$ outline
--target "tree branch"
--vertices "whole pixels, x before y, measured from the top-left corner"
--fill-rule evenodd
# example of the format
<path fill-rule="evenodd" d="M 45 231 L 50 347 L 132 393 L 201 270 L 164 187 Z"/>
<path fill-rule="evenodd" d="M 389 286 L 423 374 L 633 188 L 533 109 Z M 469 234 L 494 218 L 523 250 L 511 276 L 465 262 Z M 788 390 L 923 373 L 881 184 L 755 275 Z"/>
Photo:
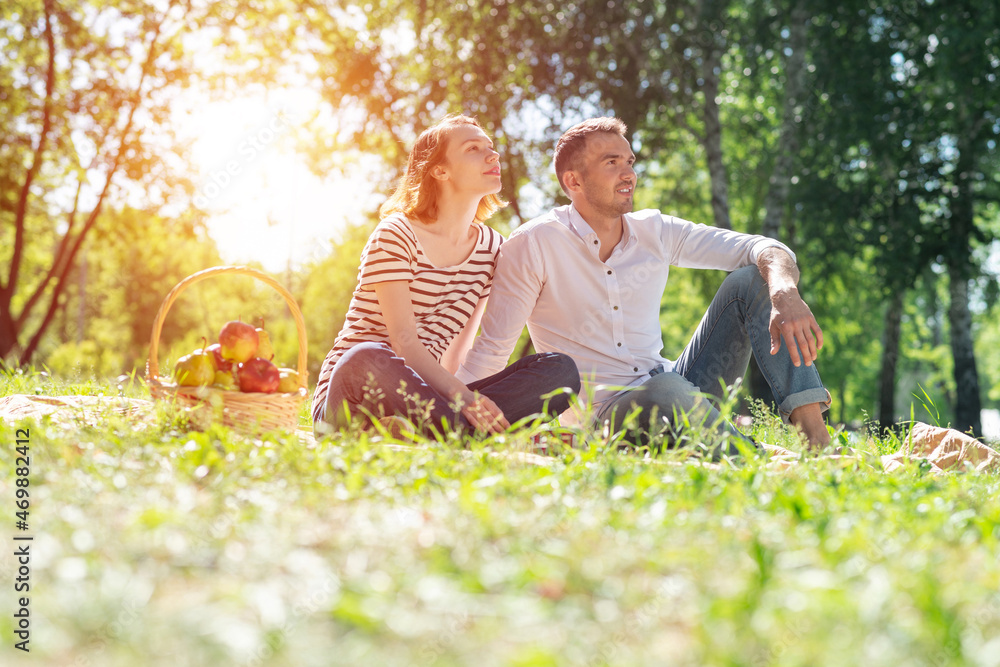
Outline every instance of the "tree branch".
<path fill-rule="evenodd" d="M 16 319 L 15 324 L 17 330 L 21 330 L 36 305 L 51 281 L 60 271 L 65 262 L 68 255 L 69 243 L 78 211 L 79 200 L 84 180 L 80 178 L 78 182 L 78 186 L 75 194 L 73 207 L 69 215 L 67 229 L 55 254 L 54 260 L 45 277 L 33 293 Z"/>
<path fill-rule="evenodd" d="M 45 101 L 43 107 L 43 121 L 38 143 L 33 152 L 32 163 L 25 177 L 18 201 L 15 223 L 16 227 L 14 245 L 8 277 L 6 285 L 0 285 L 0 293 L 7 305 L 15 291 L 22 258 L 25 239 L 25 224 L 30 188 L 42 162 L 52 124 L 52 109 L 55 79 L 55 41 L 51 18 L 52 10 L 52 0 L 44 0 L 44 30 L 48 53 Z"/>

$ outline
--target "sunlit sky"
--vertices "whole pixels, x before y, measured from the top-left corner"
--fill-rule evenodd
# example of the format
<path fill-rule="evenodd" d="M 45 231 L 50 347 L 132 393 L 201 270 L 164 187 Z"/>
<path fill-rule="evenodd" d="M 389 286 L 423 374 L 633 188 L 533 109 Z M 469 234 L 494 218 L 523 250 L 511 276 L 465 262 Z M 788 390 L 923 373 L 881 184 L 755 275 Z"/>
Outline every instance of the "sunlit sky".
<path fill-rule="evenodd" d="M 191 175 L 196 184 L 195 203 L 209 214 L 208 231 L 217 244 L 224 261 L 231 263 L 260 262 L 267 271 L 278 272 L 329 253 L 330 240 L 337 238 L 344 226 L 363 219 L 364 213 L 377 207 L 384 196 L 372 191 L 371 170 L 378 167 L 375 159 L 343 173 L 336 169 L 321 178 L 309 170 L 305 157 L 295 151 L 295 129 L 323 106 L 318 95 L 306 88 L 268 97 L 263 93 L 250 93 L 228 101 L 188 100 L 191 111 L 175 118 L 180 136 L 192 139 L 192 157 L 198 173 Z"/>

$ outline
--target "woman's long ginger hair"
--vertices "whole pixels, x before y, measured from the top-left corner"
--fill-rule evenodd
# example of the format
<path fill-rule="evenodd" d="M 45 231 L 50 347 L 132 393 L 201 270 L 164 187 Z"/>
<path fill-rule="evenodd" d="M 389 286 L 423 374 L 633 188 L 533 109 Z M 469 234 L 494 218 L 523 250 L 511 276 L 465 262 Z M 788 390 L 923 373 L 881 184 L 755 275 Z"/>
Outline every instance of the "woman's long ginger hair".
<path fill-rule="evenodd" d="M 396 213 L 401 213 L 409 218 L 427 223 L 432 222 L 438 217 L 438 202 L 441 195 L 440 186 L 431 174 L 432 169 L 444 161 L 448 138 L 452 130 L 458 126 L 471 125 L 482 129 L 480 124 L 473 118 L 462 115 L 449 115 L 421 133 L 409 155 L 407 167 L 393 194 L 380 208 L 380 216 L 384 218 Z M 508 204 L 497 194 L 488 194 L 480 200 L 474 222 L 483 223 L 498 210 Z"/>

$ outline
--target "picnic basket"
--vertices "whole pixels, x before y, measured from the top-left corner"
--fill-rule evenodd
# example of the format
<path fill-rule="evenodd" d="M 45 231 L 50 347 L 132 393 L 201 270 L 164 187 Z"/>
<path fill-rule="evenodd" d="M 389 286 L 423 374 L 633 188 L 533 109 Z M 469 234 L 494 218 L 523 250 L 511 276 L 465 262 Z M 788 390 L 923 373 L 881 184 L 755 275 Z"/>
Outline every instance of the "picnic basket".
<path fill-rule="evenodd" d="M 261 271 L 243 266 L 219 266 L 197 272 L 182 280 L 167 294 L 158 311 L 152 326 L 150 349 L 146 369 L 146 381 L 153 399 L 174 403 L 187 409 L 194 424 L 202 429 L 213 419 L 242 432 L 256 432 L 297 428 L 300 408 L 307 395 L 307 336 L 303 317 L 293 297 L 282 285 Z M 244 275 L 252 277 L 270 286 L 284 298 L 294 318 L 298 339 L 297 369 L 299 381 L 298 391 L 291 393 L 253 393 L 225 390 L 209 386 L 179 386 L 173 382 L 160 378 L 158 357 L 159 339 L 165 318 L 173 303 L 184 290 L 199 282 L 228 275 Z"/>

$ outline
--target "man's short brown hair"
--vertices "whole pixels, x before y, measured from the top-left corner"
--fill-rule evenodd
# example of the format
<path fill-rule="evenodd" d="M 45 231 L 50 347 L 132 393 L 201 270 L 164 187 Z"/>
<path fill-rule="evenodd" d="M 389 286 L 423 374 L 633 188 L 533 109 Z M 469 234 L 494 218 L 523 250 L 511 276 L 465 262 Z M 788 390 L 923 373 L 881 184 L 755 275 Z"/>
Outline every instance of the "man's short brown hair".
<path fill-rule="evenodd" d="M 616 134 L 626 139 L 627 126 L 621 119 L 613 117 L 600 117 L 586 120 L 572 127 L 561 136 L 556 145 L 554 153 L 554 159 L 556 174 L 562 189 L 568 194 L 562 179 L 564 173 L 578 168 L 577 160 L 586 147 L 586 138 L 593 133 L 605 133 Z"/>

